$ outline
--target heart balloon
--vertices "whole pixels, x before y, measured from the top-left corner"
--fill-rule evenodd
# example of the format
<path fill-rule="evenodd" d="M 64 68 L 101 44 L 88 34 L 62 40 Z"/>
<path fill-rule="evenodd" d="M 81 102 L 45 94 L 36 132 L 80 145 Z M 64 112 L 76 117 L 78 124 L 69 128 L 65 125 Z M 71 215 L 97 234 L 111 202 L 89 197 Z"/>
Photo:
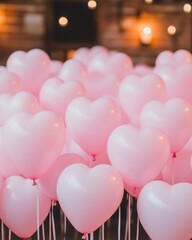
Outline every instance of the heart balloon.
<path fill-rule="evenodd" d="M 119 95 L 118 93 L 120 103 L 122 108 L 126 114 L 127 116 L 135 125 L 140 126 L 140 113 L 144 105 L 148 102 L 152 100 L 154 100 L 165 101 L 167 96 L 166 91 L 166 86 L 164 82 L 160 77 L 155 74 L 151 73 L 152 74 L 147 74 L 142 77 L 132 74 L 128 75 L 121 83 L 119 87 Z"/>
<path fill-rule="evenodd" d="M 41 187 L 33 186 L 32 180 L 26 179 L 20 176 L 13 176 L 6 179 L 2 184 L 1 191 L 0 190 L 1 195 L 0 202 L 0 217 L 7 227 L 18 236 L 22 238 L 28 238 L 34 234 L 37 230 L 40 225 L 43 223 L 49 212 L 51 204 L 50 200 L 43 191 Z M 39 226 L 37 224 L 37 217 L 39 220 Z M 37 198 L 38 200 L 38 206 L 37 203 Z"/>
<path fill-rule="evenodd" d="M 154 181 L 145 185 L 142 189 L 139 195 L 137 203 L 137 209 L 139 218 L 142 225 L 152 240 L 173 240 L 187 240 L 191 239 L 192 235 L 192 184 L 188 183 L 179 183 L 174 185 L 170 185 L 162 181 Z"/>
<path fill-rule="evenodd" d="M 57 198 L 56 187 L 58 179 L 62 171 L 67 167 L 75 163 L 78 163 L 87 164 L 87 161 L 81 156 L 77 154 L 73 153 L 68 153 L 60 155 L 54 163 L 38 181 L 38 182 L 42 187 L 45 192 L 49 198 L 55 201 L 59 200 Z"/>
<path fill-rule="evenodd" d="M 109 159 L 112 165 L 119 171 L 125 182 L 127 186 L 137 187 L 141 187 L 148 182 L 155 179 L 159 174 L 169 158 L 170 150 L 170 145 L 169 140 L 166 134 L 161 130 L 157 128 L 137 128 L 132 125 L 121 125 L 112 131 L 109 137 L 107 147 L 108 151 Z"/>
<path fill-rule="evenodd" d="M 0 94 L 4 93 L 15 94 L 20 91 L 21 91 L 23 87 L 22 85 L 22 81 L 18 75 L 14 73 L 9 71 L 5 68 L 6 69 L 0 69 Z"/>
<path fill-rule="evenodd" d="M 8 70 L 17 74 L 22 80 L 23 85 L 24 89 L 34 94 L 38 93 L 42 85 L 46 80 L 51 72 L 51 61 L 47 53 L 40 49 L 33 49 L 27 52 L 23 51 L 16 51 L 11 54 L 8 59 L 6 65 Z"/>
<path fill-rule="evenodd" d="M 40 111 L 42 109 L 41 108 L 38 101 L 35 97 L 35 96 L 28 92 L 23 92 L 19 92 L 18 93 L 14 95 L 8 94 L 1 94 L 0 97 L 0 109 L 1 113 L 0 118 L 0 126 L 3 126 L 6 120 L 14 114 L 20 112 L 24 112 L 32 114 L 34 114 Z"/>
<path fill-rule="evenodd" d="M 11 159 L 14 164 L 25 177 L 33 179 L 36 179 L 42 176 L 47 170 L 56 160 L 60 154 L 64 144 L 65 138 L 65 127 L 62 119 L 53 112 L 46 111 L 42 111 L 34 115 L 32 115 L 25 113 L 18 113 L 9 118 L 6 122 L 3 128 L 3 138 L 5 145 L 6 150 Z"/>
<path fill-rule="evenodd" d="M 45 108 L 58 114 L 64 119 L 67 106 L 74 98 L 86 95 L 86 92 L 84 87 L 80 82 L 74 81 L 69 81 L 65 82 L 57 78 L 51 78 L 44 83 L 40 91 L 39 97 L 41 105 Z"/>
<path fill-rule="evenodd" d="M 122 200 L 123 195 L 124 191 L 123 180 L 119 174 L 112 166 L 103 164 L 97 166 L 93 168 L 90 168 L 85 165 L 81 164 L 73 164 L 65 169 L 61 174 L 58 180 L 57 187 L 57 193 L 59 202 L 64 212 L 69 220 L 75 228 L 75 229 L 84 234 L 93 232 L 103 224 L 107 220 L 112 216 L 119 206 Z"/>
<path fill-rule="evenodd" d="M 151 101 L 146 104 L 143 108 L 141 112 L 141 125 L 148 127 L 157 127 L 165 131 L 169 138 L 171 146 L 171 152 L 174 153 L 178 152 L 188 142 L 192 135 L 192 105 L 188 102 L 180 98 L 173 98 L 165 102 L 155 101 Z"/>
<path fill-rule="evenodd" d="M 114 128 L 120 124 L 121 118 L 121 113 L 119 108 L 114 101 L 108 98 L 99 98 L 94 101 L 92 101 L 85 97 L 78 97 L 70 102 L 66 111 L 66 115 L 65 119 L 67 128 L 70 135 L 81 148 L 86 152 L 91 155 L 96 155 L 100 154 L 106 150 L 107 142 L 109 135 Z"/>
<path fill-rule="evenodd" d="M 51 60 L 51 68 L 50 77 L 56 77 L 59 73 L 63 65 L 63 62 L 59 60 Z"/>
<path fill-rule="evenodd" d="M 21 175 L 21 172 L 17 169 L 8 155 L 5 148 L 3 138 L 3 128 L 0 128 L 0 159 L 0 175 L 1 175 L 3 179 L 5 179 L 10 176 L 16 176 Z"/>
<path fill-rule="evenodd" d="M 170 184 L 174 182 L 174 183 L 185 182 L 192 183 L 192 172 L 191 163 L 192 151 L 188 149 L 184 148 L 183 148 L 177 153 L 176 158 L 172 158 L 168 160 L 166 164 L 161 173 L 163 180 Z"/>
<path fill-rule="evenodd" d="M 176 67 L 171 66 L 167 65 L 159 66 L 154 69 L 154 72 L 158 75 L 164 80 L 167 90 L 167 97 L 170 98 L 175 98 L 177 97 L 182 98 L 187 101 L 192 102 L 192 97 L 190 89 L 192 88 L 192 83 L 191 79 L 192 71 L 192 62 L 190 63 L 182 64 Z"/>
<path fill-rule="evenodd" d="M 155 63 L 156 66 L 168 65 L 178 67 L 182 64 L 185 63 L 192 63 L 192 56 L 190 52 L 184 49 L 180 49 L 174 52 L 173 52 L 166 50 L 161 52 L 157 57 Z"/>
<path fill-rule="evenodd" d="M 112 51 L 103 51 L 99 53 L 95 55 L 95 56 L 90 62 L 88 68 L 89 72 L 93 73 L 94 72 L 95 72 L 107 75 L 109 74 L 113 74 L 119 76 L 121 79 L 128 75 L 132 70 L 133 69 L 133 65 L 132 60 L 129 56 L 124 53 Z"/>
<path fill-rule="evenodd" d="M 57 76 L 61 79 L 66 82 L 67 81 L 84 81 L 87 77 L 87 68 L 84 63 L 75 59 L 68 59 L 70 60 L 66 60 L 60 70 Z"/>

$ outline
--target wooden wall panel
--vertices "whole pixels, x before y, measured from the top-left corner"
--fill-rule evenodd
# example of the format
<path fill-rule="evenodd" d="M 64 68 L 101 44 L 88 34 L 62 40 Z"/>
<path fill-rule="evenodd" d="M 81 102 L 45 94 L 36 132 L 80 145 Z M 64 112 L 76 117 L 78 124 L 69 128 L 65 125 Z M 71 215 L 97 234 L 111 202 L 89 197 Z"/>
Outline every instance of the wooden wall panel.
<path fill-rule="evenodd" d="M 119 11 L 118 5 L 118 1 L 111 1 L 100 1 L 97 18 L 98 24 L 98 37 L 100 44 L 113 49 L 124 51 L 133 57 L 135 63 L 139 63 L 140 58 L 146 63 L 153 64 L 157 54 L 164 50 L 170 50 L 174 51 L 182 48 L 191 51 L 192 49 L 192 20 L 191 13 L 184 13 L 182 3 L 171 3 L 162 5 L 152 4 L 154 5 L 140 4 L 139 6 L 137 2 L 127 3 L 123 1 L 122 7 Z M 153 38 L 151 44 L 148 46 L 142 46 L 140 42 L 140 27 L 142 24 L 150 26 L 153 31 Z M 179 33 L 176 36 L 172 37 L 166 32 L 169 25 L 175 25 Z"/>
<path fill-rule="evenodd" d="M 46 40 L 45 42 L 46 34 L 46 6 L 44 2 L 40 3 L 27 1 L 29 2 L 24 4 L 19 2 L 13 3 L 12 2 L 8 3 L 1 3 L 0 6 L 0 63 L 4 64 L 6 60 L 10 53 L 17 50 L 23 50 L 27 51 L 33 48 L 37 48 L 46 49 Z"/>

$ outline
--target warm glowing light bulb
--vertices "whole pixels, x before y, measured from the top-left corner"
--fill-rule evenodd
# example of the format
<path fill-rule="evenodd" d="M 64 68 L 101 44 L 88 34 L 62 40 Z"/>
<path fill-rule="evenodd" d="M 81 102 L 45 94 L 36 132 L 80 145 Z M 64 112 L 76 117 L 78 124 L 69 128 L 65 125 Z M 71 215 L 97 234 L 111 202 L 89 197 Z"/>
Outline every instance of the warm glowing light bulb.
<path fill-rule="evenodd" d="M 89 0 L 87 4 L 90 9 L 95 9 L 97 6 L 97 2 L 94 0 Z"/>
<path fill-rule="evenodd" d="M 171 25 L 167 28 L 167 30 L 168 34 L 173 36 L 174 35 L 176 34 L 177 30 L 175 26 Z"/>
<path fill-rule="evenodd" d="M 59 22 L 58 20 L 60 26 L 63 27 L 67 26 L 68 24 L 68 19 L 65 17 L 63 16 L 59 18 Z"/>
<path fill-rule="evenodd" d="M 153 0 L 145 0 L 145 3 L 149 4 L 153 3 Z"/>
<path fill-rule="evenodd" d="M 151 27 L 147 26 L 145 26 L 141 29 L 140 34 L 140 40 L 142 44 L 150 44 L 152 40 L 152 31 Z"/>
<path fill-rule="evenodd" d="M 183 7 L 183 11 L 187 13 L 190 13 L 192 11 L 192 7 L 191 4 L 187 3 L 185 3 Z"/>
<path fill-rule="evenodd" d="M 143 33 L 146 35 L 150 35 L 152 32 L 151 28 L 147 26 L 143 28 Z"/>

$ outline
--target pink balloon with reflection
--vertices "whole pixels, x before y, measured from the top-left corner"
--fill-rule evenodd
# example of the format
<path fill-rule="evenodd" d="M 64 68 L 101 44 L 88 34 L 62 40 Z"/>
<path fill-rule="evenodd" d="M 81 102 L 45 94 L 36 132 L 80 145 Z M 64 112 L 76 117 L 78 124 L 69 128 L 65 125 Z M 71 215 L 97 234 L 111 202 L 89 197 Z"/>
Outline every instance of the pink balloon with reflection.
<path fill-rule="evenodd" d="M 20 176 L 12 176 L 4 180 L 0 191 L 1 196 L 0 201 L 0 217 L 4 224 L 14 233 L 21 238 L 28 238 L 32 236 L 36 232 L 38 227 L 42 224 L 48 215 L 51 206 L 51 202 L 39 185 L 38 190 L 39 212 L 37 205 L 37 187 L 32 185 L 32 180 L 26 179 Z M 37 213 L 39 218 L 39 226 L 37 226 Z"/>

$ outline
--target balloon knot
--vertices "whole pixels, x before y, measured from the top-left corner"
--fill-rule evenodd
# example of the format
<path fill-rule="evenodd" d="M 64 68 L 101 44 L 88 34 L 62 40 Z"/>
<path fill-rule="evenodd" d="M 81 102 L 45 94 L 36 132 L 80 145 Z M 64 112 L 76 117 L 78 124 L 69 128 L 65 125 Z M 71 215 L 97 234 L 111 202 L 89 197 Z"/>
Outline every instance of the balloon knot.
<path fill-rule="evenodd" d="M 86 239 L 86 235 L 85 233 L 82 237 L 82 239 Z"/>
<path fill-rule="evenodd" d="M 32 186 L 36 186 L 37 184 L 37 183 L 34 179 L 32 185 Z"/>
<path fill-rule="evenodd" d="M 52 200 L 52 205 L 55 206 L 57 205 L 57 201 L 56 200 Z"/>
<path fill-rule="evenodd" d="M 92 161 L 96 161 L 96 155 L 92 155 Z"/>
<path fill-rule="evenodd" d="M 176 154 L 175 152 L 172 154 L 172 158 L 176 158 Z"/>

